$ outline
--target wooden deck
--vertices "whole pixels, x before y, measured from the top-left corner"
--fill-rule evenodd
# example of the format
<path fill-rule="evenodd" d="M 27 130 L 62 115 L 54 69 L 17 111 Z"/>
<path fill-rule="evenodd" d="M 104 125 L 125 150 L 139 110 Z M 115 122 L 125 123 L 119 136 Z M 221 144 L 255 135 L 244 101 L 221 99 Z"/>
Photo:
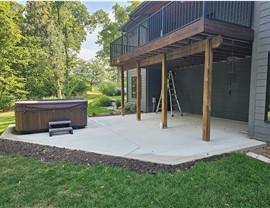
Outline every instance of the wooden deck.
<path fill-rule="evenodd" d="M 176 54 L 188 49 L 190 45 L 197 43 L 199 46 L 200 41 L 208 39 L 218 35 L 222 37 L 223 40 L 220 46 L 214 50 L 214 62 L 226 60 L 230 57 L 244 58 L 250 56 L 252 52 L 252 42 L 254 38 L 254 31 L 249 28 L 213 20 L 207 19 L 202 19 L 174 32 L 162 37 L 132 51 L 130 51 L 118 57 L 111 60 L 111 66 L 123 66 L 124 70 L 136 68 L 136 62 L 140 61 L 141 67 L 144 67 L 159 63 L 160 63 L 163 52 L 167 54 L 169 63 L 168 64 L 169 67 L 184 67 L 193 65 L 204 64 L 204 55 L 202 51 L 198 51 L 192 55 L 186 56 L 185 55 L 177 56 Z"/>

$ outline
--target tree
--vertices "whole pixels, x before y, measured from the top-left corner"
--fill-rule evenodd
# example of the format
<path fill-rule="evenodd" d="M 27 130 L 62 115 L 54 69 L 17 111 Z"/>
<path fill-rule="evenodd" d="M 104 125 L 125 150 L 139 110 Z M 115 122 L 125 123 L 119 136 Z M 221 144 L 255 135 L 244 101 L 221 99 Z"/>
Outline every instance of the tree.
<path fill-rule="evenodd" d="M 90 17 L 85 6 L 79 2 L 60 2 L 56 1 L 46 2 L 41 1 L 35 2 L 28 1 L 25 6 L 15 2 L 4 2 L 0 4 L 0 101 L 4 100 L 3 97 L 10 99 L 19 99 L 24 98 L 37 99 L 41 99 L 45 96 L 55 96 L 56 93 L 58 98 L 62 98 L 63 83 L 66 82 L 68 88 L 69 73 L 73 68 L 77 59 L 77 55 L 80 50 L 81 44 L 86 38 Z M 76 89 L 86 89 L 83 83 L 79 83 Z M 74 77 L 71 82 L 75 82 Z"/>
<path fill-rule="evenodd" d="M 90 27 L 91 31 L 95 30 L 98 27 L 102 27 L 101 31 L 99 31 L 98 36 L 98 40 L 97 38 L 96 44 L 103 46 L 101 50 L 97 52 L 97 58 L 105 60 L 107 65 L 109 65 L 110 49 L 110 43 L 112 42 L 121 35 L 120 29 L 123 24 L 127 21 L 128 21 L 128 14 L 141 4 L 141 2 L 137 1 L 131 1 L 128 6 L 124 6 L 124 7 L 121 6 L 117 3 L 112 7 L 115 20 L 113 20 L 109 17 L 109 13 L 104 11 L 105 10 L 99 10 L 94 13 L 91 17 L 91 23 Z M 116 67 L 112 68 L 109 68 L 115 70 L 117 74 L 117 80 L 119 83 L 120 79 L 120 74 Z"/>
<path fill-rule="evenodd" d="M 103 59 L 109 60 L 110 50 L 110 43 L 121 35 L 120 30 L 119 30 L 122 25 L 127 21 L 128 21 L 128 14 L 141 4 L 140 3 L 139 1 L 131 1 L 129 5 L 124 7 L 122 7 L 117 3 L 112 7 L 115 20 L 115 21 L 111 19 L 110 20 L 109 13 L 102 10 L 99 10 L 94 13 L 91 17 L 91 25 L 90 29 L 93 31 L 95 28 L 99 27 L 103 28 L 99 31 L 98 35 L 98 39 L 96 43 L 103 47 L 102 48 L 101 50 L 97 52 L 97 57 Z"/>
<path fill-rule="evenodd" d="M 63 34 L 61 30 L 57 24 L 57 20 L 54 15 L 53 10 L 54 2 L 44 2 L 40 1 L 38 2 L 27 2 L 27 14 L 26 14 L 29 31 L 30 36 L 37 40 L 38 46 L 42 49 L 38 52 L 40 52 L 39 57 L 43 62 L 43 66 L 45 69 L 48 68 L 53 72 L 54 82 L 57 93 L 57 98 L 62 98 L 62 88 L 61 84 L 65 68 L 64 40 Z"/>
<path fill-rule="evenodd" d="M 74 66 L 74 62 L 77 58 L 77 54 L 79 53 L 82 42 L 86 40 L 87 32 L 86 30 L 90 22 L 90 16 L 85 6 L 79 2 L 65 2 L 57 1 L 54 3 L 55 13 L 57 17 L 57 21 L 58 25 L 62 32 L 64 36 L 64 41 L 65 65 L 66 73 L 65 71 L 66 79 L 66 91 L 68 91 L 69 85 L 69 74 Z"/>
<path fill-rule="evenodd" d="M 78 60 L 76 65 L 74 68 L 73 74 L 80 80 L 84 81 L 92 86 L 94 86 L 98 85 L 102 80 L 103 82 L 105 70 L 104 65 L 102 61 L 97 59 L 92 59 L 88 61 L 82 60 Z"/>
<path fill-rule="evenodd" d="M 0 100 L 1 104 L 8 96 L 11 99 L 18 99 L 23 97 L 27 93 L 24 89 L 25 81 L 24 79 L 20 77 L 20 71 L 18 65 L 22 65 L 26 64 L 23 57 L 25 52 L 27 57 L 27 53 L 21 45 L 21 42 L 23 38 L 19 25 L 22 18 L 22 12 L 23 6 L 15 2 L 1 2 L 0 7 L 0 62 Z"/>

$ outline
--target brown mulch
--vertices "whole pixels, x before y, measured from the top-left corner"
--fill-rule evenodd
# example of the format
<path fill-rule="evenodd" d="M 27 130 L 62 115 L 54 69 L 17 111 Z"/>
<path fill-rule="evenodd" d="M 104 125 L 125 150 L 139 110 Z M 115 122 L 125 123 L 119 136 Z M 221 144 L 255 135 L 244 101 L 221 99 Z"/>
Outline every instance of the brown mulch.
<path fill-rule="evenodd" d="M 270 147 L 268 144 L 268 146 L 260 148 L 257 148 L 250 151 L 253 152 L 257 154 L 262 155 L 270 159 Z"/>
<path fill-rule="evenodd" d="M 130 170 L 135 171 L 139 173 L 146 173 L 154 174 L 161 171 L 164 172 L 173 172 L 181 170 L 185 170 L 190 168 L 194 166 L 196 162 L 203 161 L 209 161 L 219 159 L 223 157 L 228 154 L 219 155 L 199 160 L 189 162 L 177 165 L 170 165 L 154 163 L 141 161 L 137 160 L 99 154 L 77 150 L 71 150 L 63 148 L 41 145 L 15 141 L 0 139 L 0 154 L 7 155 L 32 156 L 44 162 L 67 162 L 87 165 L 88 166 L 104 165 L 105 166 L 126 168 Z"/>

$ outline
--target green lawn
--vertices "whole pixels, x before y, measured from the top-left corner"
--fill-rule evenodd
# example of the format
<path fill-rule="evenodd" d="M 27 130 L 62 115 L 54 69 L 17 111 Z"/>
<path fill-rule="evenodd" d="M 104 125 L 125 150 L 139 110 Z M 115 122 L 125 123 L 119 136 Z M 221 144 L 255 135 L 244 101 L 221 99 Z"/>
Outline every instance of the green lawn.
<path fill-rule="evenodd" d="M 168 173 L 159 173 L 155 175 L 144 174 L 140 174 L 120 168 L 109 168 L 101 166 L 91 167 L 65 163 L 44 163 L 31 158 L 25 158 L 17 156 L 8 157 L 0 155 L 0 206 L 5 207 L 119 207 L 128 208 L 147 207 L 229 207 L 270 207 L 270 165 L 247 157 L 241 154 L 234 154 L 220 160 L 207 163 L 199 163 L 190 170 L 177 172 L 172 174 Z"/>
<path fill-rule="evenodd" d="M 9 124 L 13 124 L 15 123 L 15 119 L 14 112 L 12 111 L 10 112 L 3 112 L 5 113 L 1 112 L 0 115 L 0 135 L 2 134 Z"/>
<path fill-rule="evenodd" d="M 97 106 L 88 106 L 87 113 L 88 115 L 92 116 L 94 113 L 94 115 L 98 115 L 110 113 L 114 112 L 114 110 L 112 110 L 104 108 Z"/>
<path fill-rule="evenodd" d="M 122 96 L 108 96 L 112 99 L 116 99 L 114 100 L 119 99 L 120 101 L 121 97 Z"/>
<path fill-rule="evenodd" d="M 96 115 L 107 114 L 115 112 L 115 110 L 112 110 L 108 109 L 98 106 L 95 105 L 95 104 L 99 98 L 100 97 L 103 95 L 100 93 L 95 93 L 90 95 L 92 96 L 87 99 L 89 107 L 88 105 L 88 115 L 91 116 L 94 114 Z M 108 96 L 112 99 L 120 99 L 120 96 Z"/>

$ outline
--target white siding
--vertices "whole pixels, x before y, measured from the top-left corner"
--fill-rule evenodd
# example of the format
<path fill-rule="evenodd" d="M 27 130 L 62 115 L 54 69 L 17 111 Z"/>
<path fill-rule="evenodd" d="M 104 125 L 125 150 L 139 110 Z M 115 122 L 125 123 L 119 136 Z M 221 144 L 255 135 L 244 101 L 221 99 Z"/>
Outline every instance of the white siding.
<path fill-rule="evenodd" d="M 270 2 L 255 2 L 254 13 L 254 28 L 255 34 L 253 46 L 252 65 L 251 86 L 250 99 L 249 122 L 249 134 L 250 136 L 270 142 L 270 123 L 265 123 L 264 119 L 266 99 L 266 86 L 268 57 L 268 53 L 270 50 Z"/>
<path fill-rule="evenodd" d="M 141 94 L 142 92 L 141 99 L 141 109 L 144 113 L 145 112 L 147 111 L 146 106 L 147 106 L 146 91 L 146 69 L 142 68 L 141 71 L 141 80 L 142 84 L 141 89 L 142 89 Z M 132 70 L 128 70 L 128 74 L 127 79 L 128 77 L 127 86 L 127 91 L 128 97 L 127 95 L 128 102 L 135 104 L 136 104 L 136 98 L 132 98 L 131 95 L 131 78 L 134 76 L 136 76 L 136 69 L 130 69 Z"/>

